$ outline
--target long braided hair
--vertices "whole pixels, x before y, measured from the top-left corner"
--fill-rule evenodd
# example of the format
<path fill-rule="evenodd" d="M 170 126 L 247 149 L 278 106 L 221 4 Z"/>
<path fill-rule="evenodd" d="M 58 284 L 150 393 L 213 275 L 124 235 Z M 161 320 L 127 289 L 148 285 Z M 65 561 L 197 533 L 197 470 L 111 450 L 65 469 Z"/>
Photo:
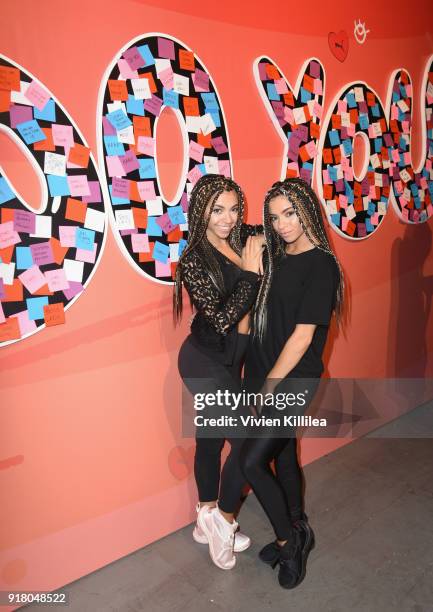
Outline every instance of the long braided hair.
<path fill-rule="evenodd" d="M 180 256 L 176 270 L 173 294 L 173 316 L 175 324 L 179 323 L 182 316 L 183 305 L 182 300 L 183 270 L 182 266 L 185 259 L 192 251 L 196 252 L 212 280 L 221 294 L 224 295 L 224 283 L 220 267 L 210 243 L 207 238 L 206 231 L 216 200 L 225 191 L 234 191 L 237 195 L 239 211 L 237 221 L 229 235 L 228 241 L 232 249 L 240 256 L 242 248 L 240 234 L 244 211 L 244 195 L 239 185 L 231 179 L 221 175 L 207 174 L 199 179 L 191 192 L 188 211 L 188 224 L 189 232 L 187 245 Z M 208 214 L 206 214 L 206 209 L 209 203 L 211 204 Z"/>
<path fill-rule="evenodd" d="M 266 306 L 272 278 L 277 261 L 285 254 L 285 242 L 272 227 L 270 216 L 269 204 L 272 199 L 278 196 L 284 196 L 292 205 L 303 229 L 308 239 L 317 247 L 333 257 L 339 270 L 340 278 L 337 290 L 335 313 L 338 322 L 341 322 L 343 309 L 344 289 L 344 275 L 340 264 L 330 245 L 322 218 L 320 201 L 311 186 L 300 178 L 290 178 L 274 183 L 265 196 L 263 212 L 263 222 L 266 245 L 267 264 L 253 312 L 253 335 L 262 341 L 266 328 Z"/>

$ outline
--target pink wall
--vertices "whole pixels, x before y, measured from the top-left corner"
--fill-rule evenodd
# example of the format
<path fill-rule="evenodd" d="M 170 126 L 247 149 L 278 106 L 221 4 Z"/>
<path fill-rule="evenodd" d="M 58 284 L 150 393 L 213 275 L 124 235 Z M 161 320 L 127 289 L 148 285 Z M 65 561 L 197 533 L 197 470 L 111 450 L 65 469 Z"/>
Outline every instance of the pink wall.
<path fill-rule="evenodd" d="M 123 257 L 110 230 L 101 262 L 85 292 L 66 314 L 66 325 L 49 328 L 3 349 L 0 358 L 1 384 L 0 519 L 0 589 L 52 589 L 82 576 L 192 521 L 196 493 L 191 475 L 193 442 L 180 437 L 180 383 L 177 371 L 177 351 L 187 332 L 187 320 L 175 331 L 171 321 L 171 289 L 138 276 Z M 27 0 L 1 5 L 1 51 L 40 79 L 57 97 L 76 121 L 96 156 L 96 98 L 104 71 L 118 50 L 131 39 L 147 32 L 162 32 L 178 38 L 195 51 L 211 73 L 223 103 L 231 143 L 235 178 L 246 189 L 250 221 L 259 221 L 263 193 L 279 176 L 283 147 L 258 94 L 252 71 L 253 60 L 263 54 L 273 58 L 294 86 L 302 63 L 312 56 L 319 58 L 326 70 L 325 108 L 346 82 L 365 80 L 385 102 L 390 72 L 401 67 L 409 71 L 414 85 L 413 159 L 417 168 L 421 144 L 419 106 L 421 80 L 426 62 L 433 50 L 433 25 L 429 2 L 414 1 L 408 21 L 406 2 L 377 9 L 377 2 L 347 8 L 347 2 L 295 4 L 277 0 L 268 3 L 250 2 L 247 16 L 232 2 L 218 2 L 218 14 L 194 0 L 179 2 L 105 1 L 62 3 L 47 0 L 41 4 Z M 431 296 L 427 278 L 433 274 L 431 251 L 431 220 L 420 227 L 405 225 L 391 208 L 378 231 L 366 241 L 352 242 L 330 233 L 351 285 L 352 315 L 346 338 L 333 332 L 327 351 L 327 374 L 337 377 L 433 376 L 433 319 L 426 305 Z M 23 179 L 23 157 L 1 137 L 0 162 L 20 191 L 35 199 L 35 179 Z M 305 464 L 337 447 L 342 440 L 306 440 L 302 446 Z M 350 49 L 345 63 L 337 60 L 328 47 L 328 32 L 346 30 Z M 167 133 L 162 136 L 162 171 L 168 182 L 179 162 Z M 354 19 L 361 19 L 370 31 L 364 45 L 357 44 L 353 35 Z"/>

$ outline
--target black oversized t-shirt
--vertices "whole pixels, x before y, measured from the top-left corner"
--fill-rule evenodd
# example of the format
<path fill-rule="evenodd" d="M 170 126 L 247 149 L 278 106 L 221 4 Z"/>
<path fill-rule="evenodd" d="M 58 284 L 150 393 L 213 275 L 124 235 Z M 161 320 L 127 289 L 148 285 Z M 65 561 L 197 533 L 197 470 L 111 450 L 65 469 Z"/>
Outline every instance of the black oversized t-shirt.
<path fill-rule="evenodd" d="M 275 269 L 268 297 L 267 308 L 267 326 L 265 336 L 262 342 L 251 336 L 247 352 L 244 375 L 246 379 L 260 380 L 266 377 L 274 365 L 286 343 L 298 323 L 317 324 L 311 344 L 297 365 L 288 373 L 288 377 L 316 378 L 321 376 L 323 370 L 322 355 L 327 336 L 329 323 L 335 302 L 339 278 L 338 267 L 333 257 L 317 247 L 299 254 L 282 256 Z"/>

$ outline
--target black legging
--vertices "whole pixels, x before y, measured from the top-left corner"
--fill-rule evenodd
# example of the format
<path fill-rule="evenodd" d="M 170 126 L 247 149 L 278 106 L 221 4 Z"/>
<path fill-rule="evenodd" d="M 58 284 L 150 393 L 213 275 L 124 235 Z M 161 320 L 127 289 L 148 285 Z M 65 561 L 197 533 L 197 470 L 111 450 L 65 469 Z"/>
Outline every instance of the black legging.
<path fill-rule="evenodd" d="M 250 438 L 245 441 L 241 450 L 240 457 L 241 469 L 268 517 L 272 525 L 278 540 L 293 541 L 294 535 L 292 524 L 295 520 L 301 518 L 303 509 L 303 474 L 298 460 L 297 445 L 297 439 L 292 431 L 293 437 L 285 438 Z M 309 380 L 306 385 L 310 391 L 307 401 L 301 412 L 304 413 L 314 396 L 318 383 L 318 379 L 315 381 Z M 307 381 L 301 382 L 287 379 L 283 383 L 283 389 L 287 392 L 291 390 L 292 385 L 296 391 Z M 275 475 L 271 468 L 271 462 L 275 460 Z"/>
<path fill-rule="evenodd" d="M 239 505 L 243 488 L 246 484 L 245 478 L 240 468 L 239 453 L 244 440 L 240 438 L 227 439 L 231 447 L 221 473 L 221 454 L 226 438 L 204 438 L 196 437 L 196 447 L 194 463 L 194 473 L 200 502 L 217 501 L 221 510 L 228 513 L 232 513 L 236 511 Z M 247 335 L 239 334 L 233 366 L 224 366 L 199 350 L 193 343 L 190 336 L 183 343 L 179 353 L 178 366 L 180 374 L 186 386 L 191 393 L 203 392 L 203 381 L 200 385 L 200 379 L 206 379 L 206 393 L 226 388 L 236 392 L 240 392 L 240 372 L 242 359 L 248 339 Z"/>

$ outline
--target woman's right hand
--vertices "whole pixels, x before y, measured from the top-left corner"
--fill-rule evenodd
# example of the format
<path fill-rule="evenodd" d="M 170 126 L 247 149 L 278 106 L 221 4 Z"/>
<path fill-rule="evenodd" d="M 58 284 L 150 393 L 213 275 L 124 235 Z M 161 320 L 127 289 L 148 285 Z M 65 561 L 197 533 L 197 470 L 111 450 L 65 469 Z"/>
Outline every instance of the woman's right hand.
<path fill-rule="evenodd" d="M 241 259 L 241 266 L 244 271 L 251 271 L 260 274 L 263 272 L 262 259 L 265 242 L 263 236 L 259 235 L 260 236 L 248 236 L 245 246 L 242 250 Z"/>

